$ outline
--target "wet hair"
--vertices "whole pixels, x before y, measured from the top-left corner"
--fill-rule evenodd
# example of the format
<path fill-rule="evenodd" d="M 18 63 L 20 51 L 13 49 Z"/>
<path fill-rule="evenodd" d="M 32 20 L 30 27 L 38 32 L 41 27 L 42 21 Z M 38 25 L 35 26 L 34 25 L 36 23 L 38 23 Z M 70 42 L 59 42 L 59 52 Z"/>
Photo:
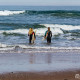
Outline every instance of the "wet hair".
<path fill-rule="evenodd" d="M 29 33 L 29 35 L 32 34 L 33 30 L 33 28 L 30 28 L 29 31 L 28 35 Z"/>
<path fill-rule="evenodd" d="M 48 27 L 48 31 L 50 31 L 50 27 Z"/>

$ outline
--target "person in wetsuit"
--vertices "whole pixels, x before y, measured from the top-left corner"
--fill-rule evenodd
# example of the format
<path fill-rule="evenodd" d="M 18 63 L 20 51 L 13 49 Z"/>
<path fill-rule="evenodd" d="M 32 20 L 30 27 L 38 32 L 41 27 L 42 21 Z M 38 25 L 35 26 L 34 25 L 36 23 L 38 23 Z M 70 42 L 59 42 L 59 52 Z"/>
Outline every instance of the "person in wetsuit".
<path fill-rule="evenodd" d="M 29 43 L 34 43 L 34 41 L 36 37 L 35 36 L 35 31 L 34 33 L 33 28 L 30 28 L 28 33 L 29 39 Z"/>
<path fill-rule="evenodd" d="M 45 39 L 47 39 L 47 43 L 51 43 L 52 32 L 50 31 L 50 27 L 48 27 L 48 29 L 45 33 Z"/>

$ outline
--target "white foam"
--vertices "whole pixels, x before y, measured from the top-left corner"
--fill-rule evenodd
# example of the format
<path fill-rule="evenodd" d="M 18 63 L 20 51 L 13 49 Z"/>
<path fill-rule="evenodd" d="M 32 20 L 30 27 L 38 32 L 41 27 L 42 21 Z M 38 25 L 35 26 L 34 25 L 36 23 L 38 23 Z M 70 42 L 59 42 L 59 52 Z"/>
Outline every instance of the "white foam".
<path fill-rule="evenodd" d="M 35 47 L 23 45 L 15 45 L 21 47 L 22 48 L 31 49 L 29 48 L 34 49 L 58 49 L 69 50 L 67 49 L 74 50 L 75 49 L 80 50 L 80 47 L 48 47 L 42 46 L 44 47 L 35 46 Z"/>
<path fill-rule="evenodd" d="M 65 30 L 69 31 L 70 30 L 80 30 L 80 26 L 76 26 L 68 25 L 64 25 L 50 24 L 40 24 L 46 26 L 45 28 L 38 28 L 33 30 L 36 31 L 36 35 L 38 35 L 42 36 L 40 35 L 44 36 L 45 32 L 47 29 L 47 27 L 51 27 L 51 29 L 53 36 L 56 35 L 60 34 L 64 34 L 63 30 L 64 31 Z M 15 33 L 24 34 L 28 34 L 29 29 L 16 29 L 14 30 L 0 30 L 0 33 L 6 32 L 7 33 Z"/>
<path fill-rule="evenodd" d="M 0 33 L 6 32 L 7 33 L 15 33 L 24 34 L 28 34 L 29 29 L 16 29 L 14 30 L 1 30 Z M 48 28 L 40 28 L 36 29 L 36 35 L 40 35 L 41 36 L 42 34 L 42 37 L 45 33 L 47 29 Z M 63 34 L 63 31 L 62 30 L 58 28 L 59 29 L 52 29 L 54 28 L 51 29 L 53 36 L 55 35 L 62 34 Z M 34 30 L 35 32 L 35 29 Z"/>
<path fill-rule="evenodd" d="M 5 31 L 8 33 L 17 33 L 24 34 L 28 34 L 28 31 L 30 30 L 26 29 L 18 29 L 14 30 Z"/>
<path fill-rule="evenodd" d="M 53 24 L 40 24 L 43 25 L 47 27 L 56 28 L 60 28 L 64 30 L 80 30 L 80 26 L 67 25 L 63 25 Z"/>
<path fill-rule="evenodd" d="M 63 31 L 59 28 L 51 28 L 52 34 L 54 35 L 63 34 Z M 44 35 L 47 29 L 48 28 L 38 28 L 36 34 L 40 35 Z"/>
<path fill-rule="evenodd" d="M 17 29 L 13 30 L 0 30 L 1 35 L 3 32 L 10 33 L 15 33 L 24 34 L 28 34 L 28 31 L 30 30 L 26 29 Z"/>
<path fill-rule="evenodd" d="M 3 48 L 8 46 L 5 44 L 1 44 L 0 42 L 0 48 Z"/>
<path fill-rule="evenodd" d="M 55 51 L 55 49 L 58 50 L 80 50 L 80 47 L 53 47 L 47 46 L 49 47 L 43 46 L 44 47 L 35 46 L 31 46 L 27 45 L 29 46 L 25 45 L 12 45 L 4 44 L 0 43 L 0 50 L 13 50 L 17 47 L 16 46 L 23 49 L 42 49 L 41 51 L 43 51 L 43 49 L 54 49 Z M 33 51 L 32 50 L 32 52 L 33 52 Z M 47 50 L 47 52 L 48 52 L 48 51 Z"/>
<path fill-rule="evenodd" d="M 9 50 L 13 50 L 15 47 L 16 46 L 4 44 L 0 43 L 0 50 L 4 50 L 2 51 Z"/>
<path fill-rule="evenodd" d="M 5 11 L 0 11 L 0 16 L 6 16 L 11 15 L 24 13 L 26 11 L 13 11 L 3 10 Z"/>

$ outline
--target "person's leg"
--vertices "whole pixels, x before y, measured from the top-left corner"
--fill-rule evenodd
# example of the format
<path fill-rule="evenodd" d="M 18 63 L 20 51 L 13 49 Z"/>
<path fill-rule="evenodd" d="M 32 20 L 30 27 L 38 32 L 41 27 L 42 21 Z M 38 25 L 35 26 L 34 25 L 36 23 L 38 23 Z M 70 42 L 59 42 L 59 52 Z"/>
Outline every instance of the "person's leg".
<path fill-rule="evenodd" d="M 29 43 L 31 43 L 31 38 L 29 36 Z"/>
<path fill-rule="evenodd" d="M 51 43 L 51 38 L 49 36 L 47 39 L 47 43 Z"/>
<path fill-rule="evenodd" d="M 29 43 L 31 43 L 32 37 L 32 35 L 30 35 L 29 38 Z"/>
<path fill-rule="evenodd" d="M 51 43 L 51 38 L 49 38 L 49 43 Z"/>
<path fill-rule="evenodd" d="M 47 36 L 47 43 L 49 43 L 49 38 Z"/>

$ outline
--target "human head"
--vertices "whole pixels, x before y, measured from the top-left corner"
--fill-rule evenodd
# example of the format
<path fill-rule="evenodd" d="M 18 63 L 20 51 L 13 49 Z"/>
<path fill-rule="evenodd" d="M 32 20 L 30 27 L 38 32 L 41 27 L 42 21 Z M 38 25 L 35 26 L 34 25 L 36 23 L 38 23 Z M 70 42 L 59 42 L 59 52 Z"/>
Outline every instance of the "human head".
<path fill-rule="evenodd" d="M 31 28 L 28 30 L 32 32 L 33 30 L 33 28 Z"/>
<path fill-rule="evenodd" d="M 29 28 L 31 29 L 32 32 L 33 30 L 33 28 Z"/>
<path fill-rule="evenodd" d="M 33 30 L 33 28 L 30 28 L 29 30 L 29 34 L 32 34 Z"/>
<path fill-rule="evenodd" d="M 50 27 L 48 27 L 48 31 L 50 31 Z"/>

